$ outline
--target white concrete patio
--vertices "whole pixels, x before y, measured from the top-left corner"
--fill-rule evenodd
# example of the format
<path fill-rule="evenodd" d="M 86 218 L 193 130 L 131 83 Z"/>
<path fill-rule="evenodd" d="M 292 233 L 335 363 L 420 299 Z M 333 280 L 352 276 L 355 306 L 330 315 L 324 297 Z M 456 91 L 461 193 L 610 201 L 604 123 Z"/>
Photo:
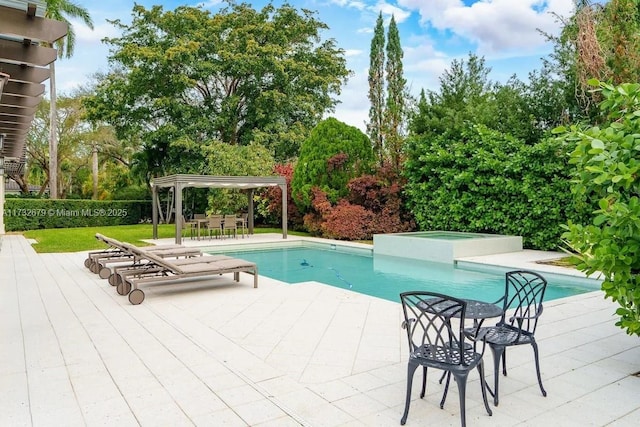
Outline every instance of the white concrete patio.
<path fill-rule="evenodd" d="M 133 306 L 107 283 L 82 266 L 87 253 L 37 254 L 21 235 L 2 235 L 0 266 L 0 425 L 13 426 L 190 426 L 398 426 L 405 398 L 407 346 L 399 304 L 315 283 L 291 286 L 261 276 L 258 290 L 252 288 L 253 277 L 242 274 L 239 285 L 228 275 L 211 280 L 145 288 L 147 297 L 141 306 Z M 482 406 L 477 375 L 471 374 L 467 392 L 467 421 L 469 426 L 636 426 L 640 417 L 640 378 L 632 374 L 640 372 L 640 340 L 615 327 L 615 305 L 596 292 L 548 302 L 538 330 L 542 375 L 548 397 L 541 396 L 536 380 L 531 348 L 509 349 L 509 377 L 501 377 L 501 400 L 490 418 Z M 457 390 L 453 384 L 444 411 L 438 407 L 442 389 L 435 371 L 430 377 L 425 400 L 418 399 L 420 381 L 416 380 L 407 426 L 430 425 L 459 425 Z M 505 264 L 528 265 L 522 254 L 518 257 L 502 256 Z M 485 356 L 488 378 L 492 375 L 491 356 L 488 350 Z M 532 251 L 528 256 L 546 256 Z"/>

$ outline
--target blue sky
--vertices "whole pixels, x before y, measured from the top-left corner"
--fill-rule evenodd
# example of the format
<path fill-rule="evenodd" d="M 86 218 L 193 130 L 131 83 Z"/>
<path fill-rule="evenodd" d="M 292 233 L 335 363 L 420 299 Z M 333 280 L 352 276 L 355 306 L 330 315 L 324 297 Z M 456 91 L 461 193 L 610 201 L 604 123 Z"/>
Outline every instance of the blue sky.
<path fill-rule="evenodd" d="M 514 74 L 526 81 L 528 72 L 540 67 L 542 57 L 548 55 L 552 48 L 539 31 L 554 34 L 559 32 L 560 24 L 556 16 L 570 16 L 574 6 L 572 0 L 290 0 L 292 6 L 316 11 L 318 18 L 330 27 L 322 37 L 335 39 L 339 47 L 345 50 L 348 66 L 354 74 L 343 88 L 334 116 L 340 120 L 364 130 L 369 111 L 367 75 L 372 34 L 378 14 L 382 12 L 386 26 L 393 14 L 397 23 L 404 54 L 403 65 L 408 85 L 412 93 L 417 94 L 422 90 L 437 90 L 439 77 L 454 59 L 465 59 L 470 52 L 484 57 L 492 71 L 490 78 L 495 81 L 504 81 Z M 101 43 L 101 38 L 118 36 L 116 29 L 105 19 L 118 19 L 130 23 L 134 0 L 75 0 L 88 10 L 94 22 L 95 30 L 91 31 L 79 22 L 72 22 L 77 39 L 74 57 L 56 61 L 58 92 L 70 93 L 77 87 L 86 83 L 94 72 L 108 72 L 108 46 Z M 138 0 L 137 3 L 149 8 L 155 4 L 163 5 L 165 10 L 171 10 L 180 5 L 202 6 L 214 12 L 222 6 L 221 0 L 188 1 Z M 268 2 L 263 0 L 245 1 L 260 10 Z M 279 0 L 272 0 L 276 7 L 286 2 Z"/>

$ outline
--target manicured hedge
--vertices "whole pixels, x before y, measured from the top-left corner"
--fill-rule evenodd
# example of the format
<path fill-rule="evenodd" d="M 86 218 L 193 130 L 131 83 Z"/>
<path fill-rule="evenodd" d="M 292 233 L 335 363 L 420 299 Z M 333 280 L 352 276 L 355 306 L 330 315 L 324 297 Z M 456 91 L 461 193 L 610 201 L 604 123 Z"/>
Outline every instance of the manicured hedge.
<path fill-rule="evenodd" d="M 408 182 L 405 188 L 410 207 L 421 230 L 441 230 L 475 232 L 522 236 L 525 248 L 545 250 L 557 250 L 561 243 L 562 226 L 570 220 L 576 221 L 588 214 L 589 209 L 575 200 L 571 193 L 571 168 L 568 164 L 570 148 L 554 139 L 545 139 L 534 145 L 527 145 L 523 141 L 479 125 L 468 124 L 461 139 L 450 139 L 446 136 L 427 140 L 415 140 L 408 151 L 408 160 L 405 165 Z"/>
<path fill-rule="evenodd" d="M 151 218 L 151 201 L 130 201 L 59 200 L 37 199 L 16 199 L 12 198 L 5 200 L 4 213 L 5 231 L 19 231 L 48 228 L 64 228 L 94 226 L 103 226 L 136 224 Z"/>

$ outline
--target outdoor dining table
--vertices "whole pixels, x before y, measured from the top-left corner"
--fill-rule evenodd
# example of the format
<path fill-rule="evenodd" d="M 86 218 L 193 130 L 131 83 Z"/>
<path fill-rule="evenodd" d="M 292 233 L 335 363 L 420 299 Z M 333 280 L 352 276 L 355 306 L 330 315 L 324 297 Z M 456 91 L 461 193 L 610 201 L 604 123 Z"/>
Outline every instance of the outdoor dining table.
<path fill-rule="evenodd" d="M 466 304 L 465 318 L 473 320 L 473 335 L 477 334 L 477 333 L 485 319 L 501 317 L 503 313 L 503 308 L 493 303 L 478 300 L 461 298 Z M 437 307 L 438 311 L 446 309 L 446 305 L 451 305 L 451 301 L 444 301 L 440 303 L 436 302 L 433 304 L 430 303 L 434 299 L 428 299 L 429 304 L 418 304 L 419 308 L 426 310 L 430 307 Z M 444 394 L 442 398 L 441 405 L 443 405 L 447 394 L 449 380 L 447 377 L 447 382 Z M 487 390 L 493 396 L 493 392 L 488 384 L 484 384 Z M 445 371 L 440 379 L 440 384 L 447 375 Z M 471 344 L 465 343 L 465 348 Z M 452 316 L 455 317 L 459 317 L 459 314 Z M 467 334 L 467 330 L 465 328 L 465 335 Z"/>
<path fill-rule="evenodd" d="M 483 301 L 471 299 L 461 299 L 466 302 L 466 309 L 465 318 L 474 320 L 474 326 L 479 327 L 485 319 L 499 317 L 503 314 L 503 308 L 495 304 Z M 443 302 L 434 304 L 440 309 L 439 305 L 443 304 L 447 304 L 447 302 Z M 427 308 L 423 306 L 422 308 Z"/>

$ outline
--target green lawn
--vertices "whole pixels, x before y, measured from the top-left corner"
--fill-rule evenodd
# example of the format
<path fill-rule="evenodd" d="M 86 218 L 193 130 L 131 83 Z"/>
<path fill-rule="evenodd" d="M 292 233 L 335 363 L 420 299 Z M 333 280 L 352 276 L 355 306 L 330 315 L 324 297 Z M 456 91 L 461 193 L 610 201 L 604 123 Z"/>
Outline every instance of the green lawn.
<path fill-rule="evenodd" d="M 99 233 L 112 238 L 139 246 L 149 245 L 141 239 L 152 239 L 152 224 L 140 224 L 138 225 L 111 226 L 53 229 L 30 230 L 22 233 L 26 238 L 34 239 L 38 242 L 32 246 L 38 253 L 67 252 L 74 252 L 98 249 L 105 249 L 105 244 L 95 239 L 95 234 Z M 175 228 L 174 224 L 159 224 L 158 229 L 158 238 L 169 238 L 174 237 Z M 282 229 L 270 228 L 255 228 L 253 233 L 281 233 Z M 304 233 L 289 232 L 289 234 L 303 235 Z"/>

